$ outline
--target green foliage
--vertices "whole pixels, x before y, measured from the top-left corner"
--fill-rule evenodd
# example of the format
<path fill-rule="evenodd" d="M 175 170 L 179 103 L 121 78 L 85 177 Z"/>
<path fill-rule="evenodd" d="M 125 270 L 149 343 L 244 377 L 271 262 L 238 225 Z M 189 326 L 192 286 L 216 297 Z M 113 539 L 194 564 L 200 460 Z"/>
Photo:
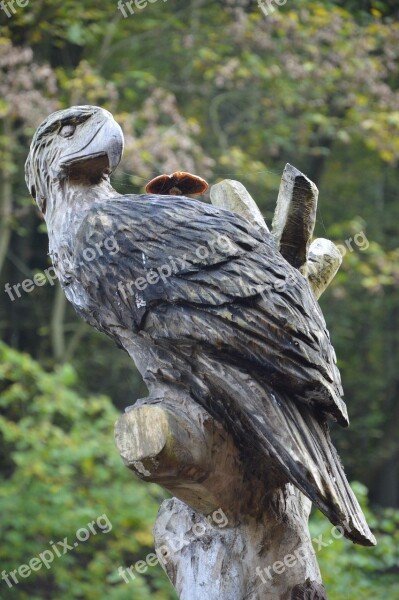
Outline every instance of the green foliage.
<path fill-rule="evenodd" d="M 44 598 L 87 599 L 107 598 L 125 600 L 137 595 L 141 599 L 167 600 L 173 597 L 169 583 L 159 566 L 149 569 L 146 575 L 136 574 L 136 579 L 126 584 L 118 574 L 118 566 L 128 567 L 153 551 L 152 529 L 161 497 L 159 488 L 139 482 L 123 466 L 113 443 L 113 425 L 118 415 L 108 398 L 101 396 L 80 397 L 74 390 L 76 376 L 72 367 L 64 366 L 52 374 L 47 373 L 26 354 L 17 353 L 0 343 L 0 421 L 1 489 L 0 493 L 1 533 L 0 565 L 8 573 L 46 550 L 51 550 L 50 542 L 63 541 L 67 535 L 69 545 L 73 544 L 78 530 L 94 520 L 97 533 L 64 555 L 60 546 L 61 557 L 55 557 L 48 570 L 44 566 L 24 579 L 17 574 L 18 584 L 11 588 L 2 580 L 0 597 L 39 600 Z M 105 514 L 107 519 L 98 519 Z"/>
<path fill-rule="evenodd" d="M 357 483 L 352 486 L 361 504 L 367 519 L 377 538 L 378 545 L 373 549 L 360 547 L 352 544 L 342 537 L 341 532 L 330 524 L 318 510 L 312 517 L 310 528 L 316 554 L 321 570 L 323 582 L 331 599 L 359 600 L 358 599 L 382 600 L 386 598 L 393 600 L 399 600 L 398 574 L 399 570 L 399 512 L 388 508 L 374 513 L 367 507 L 367 490 L 362 484 Z"/>
<path fill-rule="evenodd" d="M 63 541 L 66 536 L 70 545 L 75 541 L 76 531 L 105 514 L 112 527 L 96 526 L 97 534 L 52 562 L 48 571 L 44 566 L 26 579 L 16 575 L 20 582 L 11 589 L 1 580 L 0 598 L 37 599 L 60 597 L 66 600 L 80 598 L 89 600 L 104 597 L 119 600 L 132 598 L 165 600 L 174 598 L 172 588 L 158 565 L 126 584 L 118 573 L 118 566 L 127 567 L 154 551 L 151 530 L 161 496 L 157 486 L 144 485 L 132 477 L 123 466 L 114 447 L 112 429 L 118 414 L 105 396 L 80 397 L 74 390 L 77 384 L 75 371 L 68 365 L 51 374 L 47 373 L 27 355 L 16 352 L 0 343 L 0 441 L 2 478 L 0 495 L 1 531 L 0 563 L 7 574 L 51 547 L 50 542 Z M 331 599 L 385 598 L 398 599 L 397 576 L 399 568 L 399 512 L 389 509 L 373 513 L 367 508 L 365 487 L 359 484 L 354 487 L 370 524 L 379 539 L 376 549 L 360 548 L 343 539 L 322 514 L 316 512 L 311 518 L 311 533 L 325 584 Z M 320 548 L 320 538 L 327 545 Z"/>

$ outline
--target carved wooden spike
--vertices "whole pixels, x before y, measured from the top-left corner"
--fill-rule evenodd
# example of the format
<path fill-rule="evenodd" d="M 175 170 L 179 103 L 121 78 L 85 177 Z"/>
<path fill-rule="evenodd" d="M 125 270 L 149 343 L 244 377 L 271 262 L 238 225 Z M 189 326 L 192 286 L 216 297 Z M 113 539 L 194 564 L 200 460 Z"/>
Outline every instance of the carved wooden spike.
<path fill-rule="evenodd" d="M 212 186 L 210 193 L 210 198 L 213 205 L 236 213 L 244 217 L 259 231 L 269 231 L 264 219 L 256 203 L 245 188 L 240 182 L 226 179 L 219 183 Z"/>
<path fill-rule="evenodd" d="M 299 268 L 302 274 L 307 277 L 311 288 L 318 299 L 332 281 L 342 262 L 342 257 L 336 246 L 329 240 L 319 238 L 312 243 L 307 251 L 313 230 L 317 199 L 317 187 L 294 167 L 287 165 L 284 172 L 273 223 L 274 227 L 273 233 L 279 240 L 277 232 L 281 230 L 284 240 L 283 250 L 295 249 L 298 239 L 305 239 L 303 235 L 298 238 L 294 222 L 297 217 L 293 213 L 292 195 L 289 191 L 291 187 L 295 198 L 299 199 L 298 190 L 301 177 L 305 178 L 306 188 L 314 191 L 303 214 L 303 221 L 297 221 L 297 227 L 302 223 L 302 228 L 308 231 L 305 247 L 297 252 L 307 255 L 306 263 Z M 225 180 L 212 187 L 210 195 L 212 203 L 216 206 L 233 211 L 244 217 L 254 225 L 258 231 L 269 231 L 262 215 L 257 205 L 244 186 L 240 182 L 232 180 Z M 306 212 L 312 204 L 314 198 L 314 211 Z M 292 185 L 288 185 L 286 180 L 287 174 Z M 296 173 L 300 176 L 295 181 Z M 284 229 L 283 223 L 288 224 Z"/>
<path fill-rule="evenodd" d="M 322 238 L 318 238 L 310 245 L 307 266 L 309 282 L 316 297 L 318 299 L 329 285 L 337 272 L 342 262 L 342 256 L 335 244 L 329 240 Z"/>
<path fill-rule="evenodd" d="M 306 275 L 306 264 L 309 247 L 313 233 L 316 217 L 318 190 L 315 184 L 296 168 L 287 164 L 284 170 L 273 220 L 272 231 L 277 241 L 280 252 L 289 263 Z"/>

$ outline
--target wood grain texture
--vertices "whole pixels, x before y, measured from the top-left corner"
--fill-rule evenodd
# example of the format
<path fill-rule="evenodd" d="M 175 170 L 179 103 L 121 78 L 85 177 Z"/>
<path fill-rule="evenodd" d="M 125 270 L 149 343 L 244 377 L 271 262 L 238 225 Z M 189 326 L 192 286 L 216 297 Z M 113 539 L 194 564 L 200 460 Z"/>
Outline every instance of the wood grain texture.
<path fill-rule="evenodd" d="M 210 195 L 212 204 L 217 207 L 231 211 L 245 218 L 261 233 L 269 231 L 264 219 L 256 203 L 242 184 L 237 181 L 227 179 L 219 183 L 212 186 Z"/>
<path fill-rule="evenodd" d="M 307 266 L 306 270 L 309 283 L 317 300 L 327 288 L 333 279 L 339 268 L 342 262 L 342 256 L 338 248 L 329 240 L 322 238 L 318 238 L 312 242 L 309 249 L 309 253 L 307 259 Z"/>
<path fill-rule="evenodd" d="M 307 580 L 305 584 L 297 585 L 292 592 L 291 596 L 288 600 L 326 600 L 327 598 L 326 592 L 324 586 L 320 585 L 318 582 Z"/>
<path fill-rule="evenodd" d="M 284 170 L 278 196 L 276 209 L 273 220 L 273 234 L 276 239 L 281 253 L 288 262 L 305 274 L 308 251 L 313 233 L 316 217 L 318 190 L 315 184 L 293 166 L 288 163 Z"/>
<path fill-rule="evenodd" d="M 133 358 L 149 390 L 149 396 L 138 401 L 117 421 L 116 441 L 125 464 L 143 480 L 157 482 L 177 496 L 162 507 L 155 529 L 157 548 L 172 538 L 187 534 L 190 541 L 163 566 L 182 599 L 255 600 L 280 600 L 322 593 L 320 576 L 306 525 L 311 501 L 352 541 L 369 546 L 375 543 L 328 434 L 329 418 L 345 426 L 349 423 L 336 359 L 323 316 L 316 299 L 332 279 L 338 263 L 334 248 L 323 242 L 310 246 L 318 197 L 314 184 L 289 164 L 284 173 L 271 235 L 253 199 L 239 182 L 221 182 L 212 196 L 224 209 L 180 196 L 120 195 L 112 188 L 108 177 L 120 160 L 124 136 L 110 114 L 97 107 L 75 107 L 51 115 L 35 133 L 26 165 L 26 183 L 46 216 L 52 261 L 67 298 L 82 318 L 109 336 Z M 229 520 L 225 528 L 213 527 L 199 540 L 192 532 L 193 523 L 200 523 L 220 508 Z M 287 555 L 297 550 L 307 558 L 286 566 Z M 75 132 L 66 140 L 61 137 L 64 124 Z"/>

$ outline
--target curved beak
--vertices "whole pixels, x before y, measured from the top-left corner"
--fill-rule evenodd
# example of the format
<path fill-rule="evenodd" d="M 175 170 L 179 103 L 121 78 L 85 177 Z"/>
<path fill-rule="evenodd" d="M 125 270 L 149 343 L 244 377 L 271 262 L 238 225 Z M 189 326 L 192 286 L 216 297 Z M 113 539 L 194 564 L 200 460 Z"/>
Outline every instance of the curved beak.
<path fill-rule="evenodd" d="M 76 142 L 72 139 L 68 154 L 63 154 L 61 162 L 61 166 L 67 169 L 70 175 L 76 172 L 84 170 L 87 175 L 108 175 L 113 172 L 118 165 L 122 157 L 124 142 L 123 134 L 121 128 L 110 114 L 102 112 L 92 116 L 85 122 L 79 125 L 79 135 L 76 136 Z"/>

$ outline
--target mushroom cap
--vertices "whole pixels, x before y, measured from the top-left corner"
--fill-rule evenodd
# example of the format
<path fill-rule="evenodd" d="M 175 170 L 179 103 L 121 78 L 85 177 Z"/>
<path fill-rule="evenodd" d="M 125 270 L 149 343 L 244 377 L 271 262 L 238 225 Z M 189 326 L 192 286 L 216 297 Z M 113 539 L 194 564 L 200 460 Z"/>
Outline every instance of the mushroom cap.
<path fill-rule="evenodd" d="M 191 174 L 187 172 L 182 172 L 175 172 L 170 175 L 163 174 L 153 179 L 147 184 L 145 189 L 147 193 L 162 195 L 184 195 L 188 194 L 193 195 L 203 194 L 208 188 L 208 183 L 203 178 Z"/>

